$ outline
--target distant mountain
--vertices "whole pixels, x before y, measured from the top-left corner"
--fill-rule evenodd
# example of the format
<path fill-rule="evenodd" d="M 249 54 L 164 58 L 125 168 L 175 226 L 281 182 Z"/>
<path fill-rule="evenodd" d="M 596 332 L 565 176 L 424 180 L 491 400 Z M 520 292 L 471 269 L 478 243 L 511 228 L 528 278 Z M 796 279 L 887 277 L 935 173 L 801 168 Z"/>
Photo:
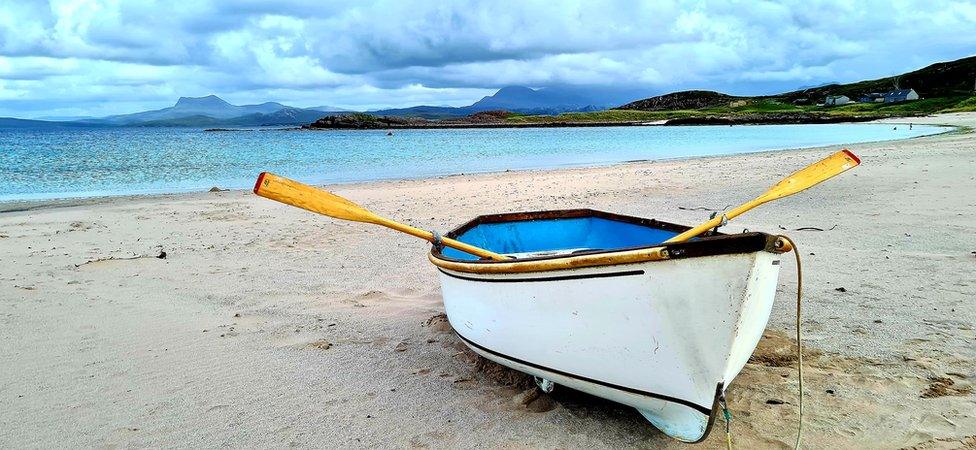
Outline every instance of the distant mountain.
<path fill-rule="evenodd" d="M 236 117 L 224 118 L 217 118 L 201 114 L 169 119 L 163 119 L 140 122 L 137 126 L 150 127 L 248 127 L 271 126 L 291 126 L 309 123 L 323 117 L 324 112 L 290 107 L 285 107 L 271 113 L 254 113 Z"/>
<path fill-rule="evenodd" d="M 278 126 L 304 124 L 314 121 L 324 116 L 323 112 L 343 112 L 341 111 L 323 111 L 289 107 L 288 106 L 268 114 L 253 114 L 239 117 L 229 120 L 230 123 L 235 123 L 241 126 Z"/>
<path fill-rule="evenodd" d="M 310 123 L 328 114 L 344 114 L 348 112 L 338 108 L 327 106 L 311 108 L 296 108 L 273 102 L 250 105 L 233 105 L 214 95 L 202 97 L 180 97 L 173 106 L 155 110 L 96 118 L 85 117 L 72 120 L 38 120 L 7 118 L 0 118 L 0 127 L 15 128 L 89 127 L 94 126 L 198 127 L 245 127 L 268 126 L 292 126 Z"/>
<path fill-rule="evenodd" d="M 34 127 L 48 127 L 57 124 L 72 124 L 67 126 L 139 126 L 162 127 L 166 126 L 213 127 L 285 126 L 307 124 L 327 115 L 340 115 L 354 112 L 345 109 L 327 105 L 304 108 L 296 108 L 273 102 L 249 105 L 232 105 L 214 94 L 203 97 L 180 97 L 174 105 L 166 108 L 97 118 L 87 117 L 58 120 L 40 120 L 25 122 L 9 122 L 3 126 Z M 525 114 L 553 114 L 602 110 L 618 104 L 620 99 L 634 98 L 627 89 L 586 86 L 555 86 L 538 89 L 519 86 L 510 86 L 498 90 L 495 94 L 485 97 L 470 105 L 460 107 L 423 105 L 414 107 L 378 110 L 369 112 L 382 116 L 416 117 L 430 119 L 458 118 L 485 111 L 502 110 Z"/>
<path fill-rule="evenodd" d="M 471 105 L 471 108 L 481 111 L 492 110 L 514 110 L 555 109 L 576 110 L 593 106 L 589 99 L 577 94 L 546 89 L 537 90 L 525 87 L 513 86 L 500 89 L 493 95 L 485 97 Z"/>
<path fill-rule="evenodd" d="M 96 117 L 90 116 L 41 116 L 31 119 L 34 120 L 47 121 L 60 122 L 64 122 L 84 120 L 94 119 Z"/>
<path fill-rule="evenodd" d="M 316 106 L 304 108 L 304 109 L 325 112 L 329 113 L 342 112 L 353 112 L 350 110 L 338 107 L 326 105 Z"/>
<path fill-rule="evenodd" d="M 369 111 L 369 113 L 381 116 L 408 117 L 419 117 L 429 119 L 437 119 L 466 116 L 476 112 L 469 107 L 471 106 L 461 107 L 429 106 L 424 105 L 405 108 L 399 108 Z"/>
<path fill-rule="evenodd" d="M 102 118 L 81 120 L 87 123 L 117 125 L 131 125 L 163 123 L 169 121 L 187 123 L 185 119 L 196 116 L 207 117 L 214 119 L 229 119 L 254 114 L 271 114 L 288 107 L 279 103 L 269 102 L 253 105 L 247 105 L 239 106 L 233 105 L 214 95 L 203 97 L 180 97 L 174 106 L 157 110 L 128 114 L 110 116 Z"/>
<path fill-rule="evenodd" d="M 36 120 L 5 118 L 0 118 L 0 127 L 36 128 L 108 126 L 183 127 L 245 127 L 268 126 L 292 126 L 310 123 L 328 114 L 342 114 L 348 112 L 339 108 L 328 106 L 309 108 L 295 108 L 275 102 L 268 102 L 250 105 L 233 105 L 214 95 L 210 95 L 203 97 L 180 97 L 173 106 L 155 110 L 96 118 L 86 117 L 61 120 Z"/>
<path fill-rule="evenodd" d="M 459 107 L 431 106 L 420 106 L 369 111 L 373 114 L 383 116 L 420 117 L 430 119 L 435 119 L 467 116 L 479 112 L 494 110 L 504 110 L 526 114 L 556 114 L 567 112 L 591 111 L 606 109 L 614 105 L 603 98 L 593 95 L 588 95 L 581 90 L 564 87 L 535 89 L 519 86 L 511 86 L 500 89 L 493 95 L 484 97 L 471 105 Z"/>
<path fill-rule="evenodd" d="M 808 85 L 797 88 L 797 90 L 805 90 L 823 87 L 825 86 L 836 85 L 840 84 L 839 82 L 835 81 L 829 81 L 831 82 L 827 82 L 819 83 L 815 85 Z"/>

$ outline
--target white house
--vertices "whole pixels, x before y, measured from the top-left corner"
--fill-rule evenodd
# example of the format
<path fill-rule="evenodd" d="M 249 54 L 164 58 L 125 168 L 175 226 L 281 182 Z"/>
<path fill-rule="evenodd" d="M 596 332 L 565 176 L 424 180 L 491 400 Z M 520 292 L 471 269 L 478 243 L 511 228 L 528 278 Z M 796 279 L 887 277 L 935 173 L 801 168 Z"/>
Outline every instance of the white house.
<path fill-rule="evenodd" d="M 914 89 L 904 89 L 900 90 L 896 90 L 888 92 L 884 94 L 884 103 L 893 103 L 914 100 L 918 100 L 919 96 Z"/>
<path fill-rule="evenodd" d="M 824 106 L 834 106 L 845 105 L 851 102 L 850 98 L 846 96 L 842 95 L 832 95 L 825 98 Z"/>

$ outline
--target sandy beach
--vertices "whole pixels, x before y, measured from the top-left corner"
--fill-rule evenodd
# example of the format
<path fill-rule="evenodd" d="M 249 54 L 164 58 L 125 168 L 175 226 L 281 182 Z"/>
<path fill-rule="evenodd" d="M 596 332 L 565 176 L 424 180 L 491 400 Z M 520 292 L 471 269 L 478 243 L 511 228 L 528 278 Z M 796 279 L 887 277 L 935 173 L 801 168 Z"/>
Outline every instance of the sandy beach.
<path fill-rule="evenodd" d="M 323 447 L 693 448 L 660 434 L 632 409 L 563 388 L 531 401 L 529 379 L 480 359 L 464 347 L 444 319 L 438 282 L 424 242 L 378 227 L 332 220 L 263 199 L 246 190 L 0 205 L 0 271 L 0 447 L 280 447 L 297 445 Z M 955 132 L 923 138 L 848 146 L 862 158 L 862 167 L 804 193 L 764 206 L 730 223 L 723 231 L 757 230 L 788 234 L 798 243 L 804 264 L 806 372 L 805 448 L 975 448 L 976 434 L 976 133 Z M 513 172 L 330 186 L 335 192 L 380 213 L 414 225 L 446 231 L 482 213 L 585 207 L 694 225 L 707 218 L 708 211 L 743 202 L 791 172 L 840 148 L 833 147 L 686 160 L 636 162 L 607 167 Z M 737 448 L 780 448 L 792 445 L 797 417 L 797 383 L 792 343 L 796 279 L 792 258 L 785 258 L 773 314 L 757 353 L 728 391 Z M 976 127 L 976 113 L 913 118 L 912 122 Z M 700 448 L 725 448 L 721 419 Z"/>

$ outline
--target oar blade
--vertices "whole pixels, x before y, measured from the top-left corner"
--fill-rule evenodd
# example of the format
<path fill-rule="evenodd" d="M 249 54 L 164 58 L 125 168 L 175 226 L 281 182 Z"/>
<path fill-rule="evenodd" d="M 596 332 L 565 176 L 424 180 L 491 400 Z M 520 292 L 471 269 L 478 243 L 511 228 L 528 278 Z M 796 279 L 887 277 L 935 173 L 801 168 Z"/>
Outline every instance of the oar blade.
<path fill-rule="evenodd" d="M 790 175 L 771 188 L 759 198 L 764 202 L 774 200 L 791 195 L 809 188 L 848 170 L 860 164 L 860 159 L 849 150 L 844 149 L 816 163 L 810 165 Z"/>
<path fill-rule="evenodd" d="M 809 188 L 848 170 L 860 164 L 860 159 L 849 150 L 844 149 L 804 168 L 790 175 L 768 190 L 764 194 L 729 211 L 725 215 L 715 217 L 695 227 L 685 231 L 663 242 L 672 243 L 680 242 L 690 239 L 718 226 L 724 225 L 726 221 L 734 218 L 750 210 L 767 202 L 791 195 Z"/>
<path fill-rule="evenodd" d="M 370 223 L 375 223 L 379 220 L 378 216 L 350 201 L 327 191 L 267 172 L 263 172 L 259 175 L 254 188 L 254 193 L 266 198 L 338 219 Z"/>

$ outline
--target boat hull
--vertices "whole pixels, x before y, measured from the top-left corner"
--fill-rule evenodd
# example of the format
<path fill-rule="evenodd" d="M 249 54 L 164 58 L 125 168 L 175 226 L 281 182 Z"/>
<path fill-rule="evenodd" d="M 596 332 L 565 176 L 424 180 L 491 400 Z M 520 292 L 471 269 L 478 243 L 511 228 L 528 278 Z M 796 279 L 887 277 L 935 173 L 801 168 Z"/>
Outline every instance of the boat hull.
<path fill-rule="evenodd" d="M 479 355 L 514 369 L 571 388 L 637 408 L 654 425 L 668 435 L 692 443 L 706 437 L 716 412 L 717 399 L 746 363 L 758 343 L 770 315 L 778 277 L 780 253 L 766 251 L 748 252 L 543 272 L 513 273 L 469 273 L 439 267 L 445 308 L 450 323 L 462 340 Z"/>

